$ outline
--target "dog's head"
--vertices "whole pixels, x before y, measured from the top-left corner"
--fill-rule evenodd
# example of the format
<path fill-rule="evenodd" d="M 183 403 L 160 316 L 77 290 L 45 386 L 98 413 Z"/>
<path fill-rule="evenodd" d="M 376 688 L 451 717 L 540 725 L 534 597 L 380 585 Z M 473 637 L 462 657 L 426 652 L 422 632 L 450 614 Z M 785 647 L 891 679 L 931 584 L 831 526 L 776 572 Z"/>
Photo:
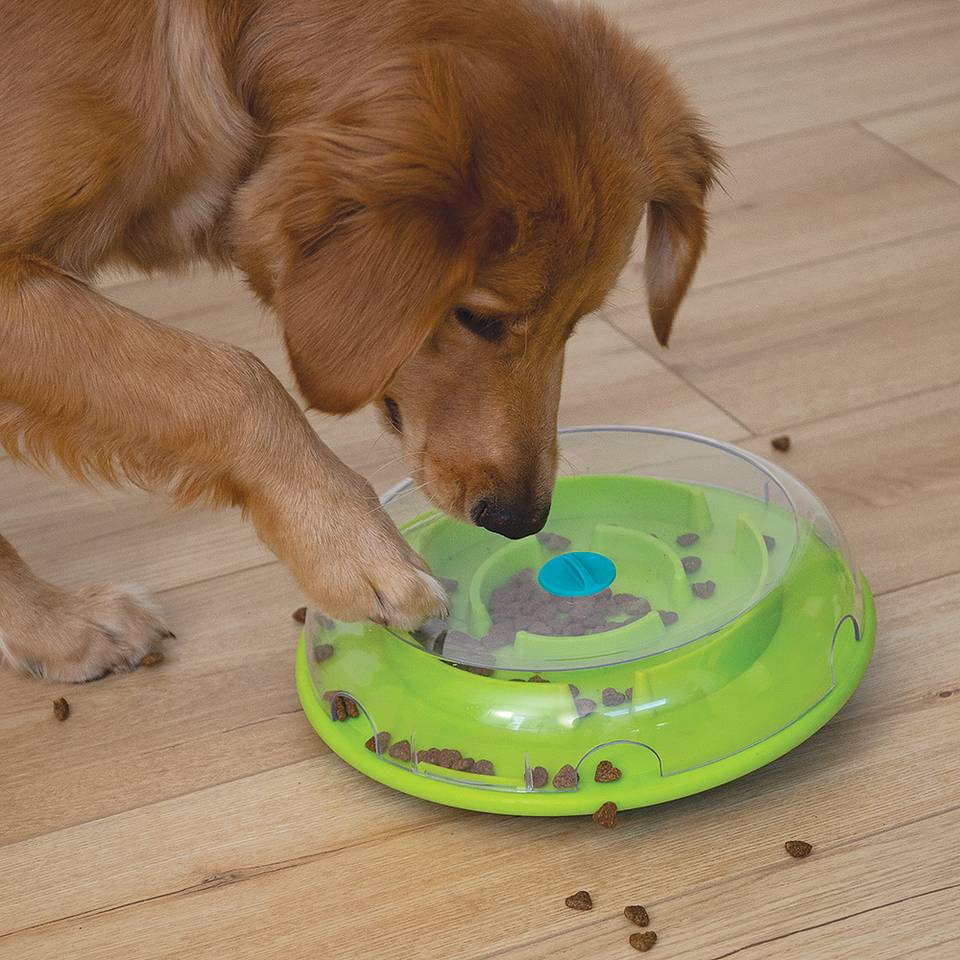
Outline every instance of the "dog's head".
<path fill-rule="evenodd" d="M 556 423 L 565 344 L 579 319 L 600 306 L 627 260 L 642 216 L 647 213 L 646 279 L 653 327 L 663 345 L 699 258 L 707 227 L 703 201 L 716 172 L 718 157 L 663 65 L 591 12 L 545 7 L 508 14 L 502 5 L 499 16 L 440 20 L 411 52 L 370 68 L 321 123 L 290 126 L 279 134 L 256 187 L 254 228 L 281 237 L 269 275 L 252 278 L 278 311 L 297 382 L 311 404 L 324 412 L 347 412 L 373 401 L 401 439 L 415 477 L 443 510 L 513 538 L 541 529 L 549 508 L 556 463 Z"/>

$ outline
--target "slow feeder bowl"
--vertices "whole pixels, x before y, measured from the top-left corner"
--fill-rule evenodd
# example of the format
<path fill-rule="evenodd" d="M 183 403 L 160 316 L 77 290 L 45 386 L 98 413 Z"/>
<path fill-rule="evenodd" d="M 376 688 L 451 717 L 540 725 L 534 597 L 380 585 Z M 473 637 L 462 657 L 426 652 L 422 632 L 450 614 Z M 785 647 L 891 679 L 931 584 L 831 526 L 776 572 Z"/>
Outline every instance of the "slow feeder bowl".
<path fill-rule="evenodd" d="M 588 814 L 610 799 L 622 810 L 690 795 L 738 777 L 780 756 L 814 733 L 845 703 L 864 674 L 875 640 L 873 600 L 832 517 L 807 488 L 780 468 L 750 453 L 703 437 L 655 429 L 598 427 L 563 430 L 559 438 L 564 468 L 557 480 L 550 516 L 542 533 L 515 542 L 444 516 L 406 481 L 383 498 L 386 508 L 438 577 L 450 580 L 450 618 L 410 634 L 374 625 L 335 622 L 311 610 L 297 654 L 297 686 L 308 719 L 331 748 L 356 769 L 396 789 L 440 803 L 483 811 L 533 815 Z M 622 774 L 615 782 L 595 782 L 598 761 L 609 760 Z"/>

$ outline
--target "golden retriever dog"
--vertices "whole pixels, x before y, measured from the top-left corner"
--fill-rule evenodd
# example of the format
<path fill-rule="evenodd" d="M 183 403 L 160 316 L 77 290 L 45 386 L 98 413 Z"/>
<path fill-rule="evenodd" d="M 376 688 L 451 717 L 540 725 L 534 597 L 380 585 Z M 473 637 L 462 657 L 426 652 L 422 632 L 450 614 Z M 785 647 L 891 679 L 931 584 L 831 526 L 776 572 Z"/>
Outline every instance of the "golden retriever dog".
<path fill-rule="evenodd" d="M 646 278 L 653 329 L 664 344 L 705 242 L 704 199 L 719 169 L 717 153 L 664 64 L 592 9 L 531 0 L 0 0 L 0 442 L 13 457 L 40 465 L 57 461 L 71 474 L 167 492 L 175 502 L 238 506 L 316 604 L 334 617 L 411 627 L 444 610 L 445 594 L 381 509 L 371 486 L 340 462 L 311 429 L 299 405 L 251 353 L 159 324 L 113 303 L 90 284 L 100 267 L 116 262 L 155 272 L 199 261 L 235 265 L 278 319 L 299 387 L 309 406 L 339 414 L 375 402 L 433 502 L 452 515 L 514 539 L 540 531 L 549 509 L 556 462 L 556 421 L 565 343 L 581 317 L 598 308 L 615 283 L 646 214 Z M 39 580 L 0 536 L 0 651 L 13 666 L 48 679 L 81 681 L 133 667 L 167 635 L 157 613 L 142 596 L 106 585 L 67 590 Z"/>

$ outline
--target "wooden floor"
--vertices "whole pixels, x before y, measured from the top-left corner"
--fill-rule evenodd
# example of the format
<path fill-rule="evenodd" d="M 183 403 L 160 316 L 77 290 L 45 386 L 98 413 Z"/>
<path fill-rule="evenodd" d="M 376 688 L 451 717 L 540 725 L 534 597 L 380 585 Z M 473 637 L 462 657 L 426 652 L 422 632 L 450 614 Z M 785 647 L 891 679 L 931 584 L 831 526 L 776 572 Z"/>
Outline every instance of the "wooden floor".
<path fill-rule="evenodd" d="M 615 0 L 607 6 L 638 35 L 668 52 L 727 149 L 732 175 L 714 202 L 714 238 L 667 353 L 656 348 L 645 321 L 638 263 L 630 264 L 610 309 L 583 325 L 570 349 L 561 421 L 651 423 L 711 434 L 768 455 L 771 434 L 789 431 L 794 449 L 779 459 L 822 496 L 842 524 L 878 595 L 879 637 L 875 660 L 854 699 L 820 734 L 766 769 L 705 795 L 625 815 L 612 833 L 581 820 L 501 819 L 430 806 L 367 781 L 328 752 L 299 711 L 292 681 L 297 590 L 236 514 L 169 513 L 162 502 L 134 492 L 91 492 L 0 462 L 0 526 L 38 571 L 57 581 L 136 580 L 156 593 L 179 636 L 163 666 L 81 687 L 51 687 L 0 671 L 0 956 L 3 960 L 397 958 L 530 960 L 631 957 L 622 905 L 645 903 L 660 937 L 653 956 L 675 960 L 960 957 L 960 108 L 960 4 L 948 0 Z M 289 383 L 279 341 L 234 277 L 113 282 L 111 295 L 169 323 L 252 347 Z M 388 444 L 366 414 L 317 424 L 334 448 L 383 487 L 399 474 Z M 590 915 L 565 910 L 562 898 L 581 887 L 592 891 L 597 905 Z M 807 862 L 786 859 L 781 843 L 792 836 L 812 840 L 817 850 Z M 74 713 L 64 725 L 52 719 L 51 698 L 68 696 Z"/>

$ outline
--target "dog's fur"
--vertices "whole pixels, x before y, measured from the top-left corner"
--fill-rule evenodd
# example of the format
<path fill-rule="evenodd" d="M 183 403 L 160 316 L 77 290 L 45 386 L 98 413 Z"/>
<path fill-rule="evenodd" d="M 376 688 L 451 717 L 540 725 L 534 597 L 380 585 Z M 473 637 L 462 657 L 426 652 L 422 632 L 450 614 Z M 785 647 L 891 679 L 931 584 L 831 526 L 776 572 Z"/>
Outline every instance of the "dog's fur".
<path fill-rule="evenodd" d="M 402 442 L 414 475 L 443 510 L 515 537 L 540 529 L 549 506 L 556 460 L 555 427 L 565 342 L 579 318 L 600 305 L 625 263 L 644 210 L 648 216 L 646 271 L 653 326 L 663 344 L 699 258 L 706 230 L 705 201 L 719 158 L 662 63 L 588 8 L 557 7 L 546 0 L 82 0 L 0 0 L 0 159 L 0 441 L 15 457 L 41 464 L 57 459 L 72 474 L 169 491 L 180 504 L 200 500 L 244 507 L 260 535 L 320 606 L 334 616 L 411 626 L 442 609 L 444 594 L 380 509 L 370 486 L 340 463 L 313 433 L 300 409 L 259 361 L 242 350 L 165 327 L 112 303 L 87 283 L 104 264 L 118 261 L 151 271 L 201 261 L 240 266 L 256 294 L 278 315 L 298 384 L 311 406 L 340 413 L 377 401 Z M 0 537 L 0 645 L 13 664 L 52 678 L 81 680 L 135 663 L 165 632 L 158 618 L 128 593 L 107 588 L 64 591 L 39 581 Z"/>

